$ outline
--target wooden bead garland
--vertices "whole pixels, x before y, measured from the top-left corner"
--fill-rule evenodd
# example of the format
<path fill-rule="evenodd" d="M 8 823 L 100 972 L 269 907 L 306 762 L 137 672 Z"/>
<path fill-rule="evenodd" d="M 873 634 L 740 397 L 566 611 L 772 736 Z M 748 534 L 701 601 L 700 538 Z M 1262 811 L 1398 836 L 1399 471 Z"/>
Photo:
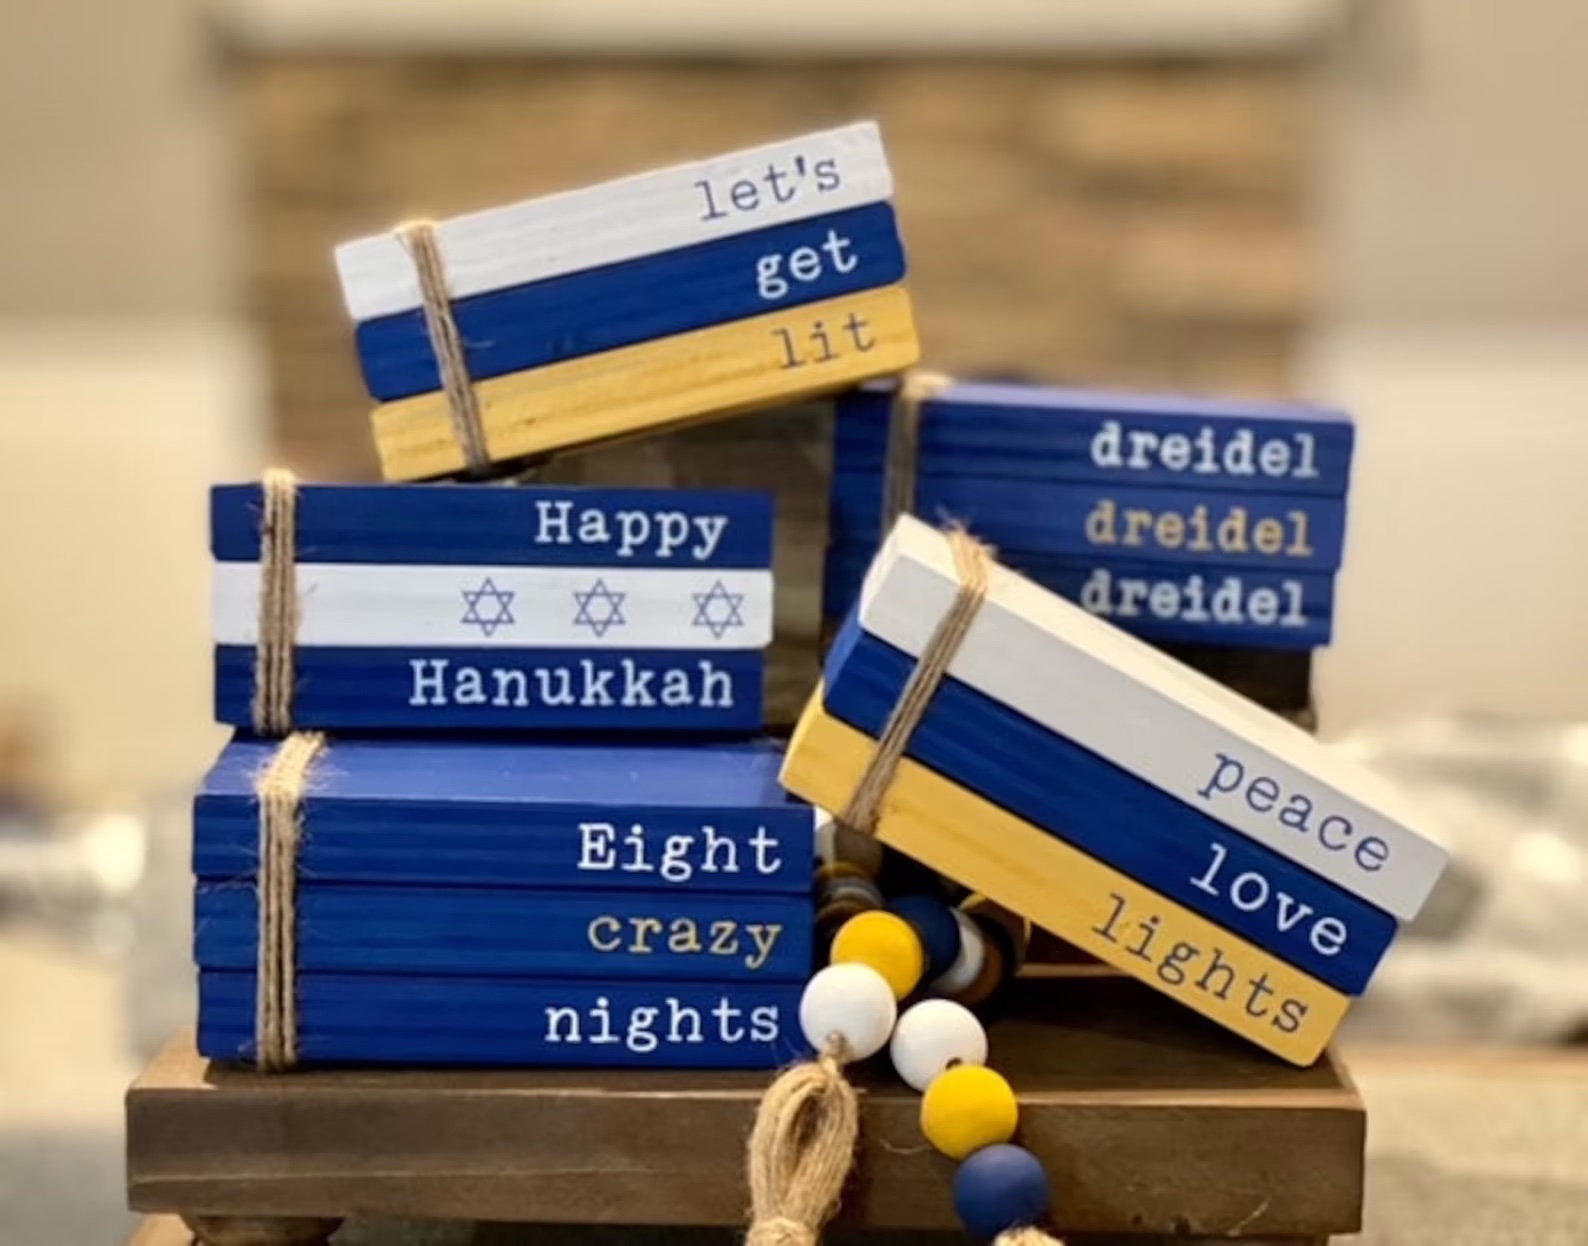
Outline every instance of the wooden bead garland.
<path fill-rule="evenodd" d="M 987 1033 L 970 1008 L 993 999 L 1022 963 L 1030 925 L 983 898 L 949 886 L 871 840 L 830 824 L 819 832 L 821 866 L 816 877 L 818 947 L 830 945 L 826 965 L 807 984 L 799 1009 L 800 1030 L 818 1056 L 785 1071 L 764 1095 L 749 1149 L 753 1211 L 748 1246 L 817 1246 L 821 1226 L 834 1210 L 858 1140 L 858 1100 L 842 1069 L 887 1047 L 901 1079 L 923 1093 L 922 1122 L 929 1141 L 961 1163 L 953 1184 L 955 1210 L 971 1234 L 1000 1246 L 1063 1246 L 1034 1225 L 1045 1217 L 1050 1197 L 1047 1177 L 1038 1158 L 1010 1141 L 1018 1125 L 1018 1103 L 1006 1080 L 986 1066 Z M 900 1002 L 917 993 L 926 995 L 900 1013 Z M 884 891 L 898 897 L 884 908 Z M 901 895 L 888 882 L 908 886 Z"/>
<path fill-rule="evenodd" d="M 1051 1246 L 1055 1240 L 1033 1226 L 1046 1216 L 1052 1194 L 1041 1162 L 1029 1151 L 1012 1143 L 1020 1119 L 1016 1094 L 1004 1078 L 986 1065 L 987 1033 L 967 1005 L 987 1000 L 1020 962 L 1029 928 L 1022 920 L 974 895 L 954 910 L 929 894 L 897 898 L 885 911 L 859 914 L 839 929 L 833 941 L 833 964 L 819 973 L 811 984 L 837 969 L 870 971 L 872 978 L 897 987 L 910 976 L 900 968 L 924 964 L 941 971 L 929 980 L 929 990 L 960 997 L 922 999 L 896 1017 L 888 1047 L 895 1069 L 906 1083 L 922 1092 L 922 1131 L 936 1149 L 961 1163 L 954 1182 L 955 1210 L 973 1237 L 997 1240 L 997 1246 Z M 826 1022 L 835 1028 L 856 1028 L 859 1018 L 845 1015 Z M 901 948 L 900 924 L 915 942 L 914 954 Z M 957 939 L 946 936 L 944 918 L 952 919 Z M 916 989 L 915 980 L 899 996 Z"/>

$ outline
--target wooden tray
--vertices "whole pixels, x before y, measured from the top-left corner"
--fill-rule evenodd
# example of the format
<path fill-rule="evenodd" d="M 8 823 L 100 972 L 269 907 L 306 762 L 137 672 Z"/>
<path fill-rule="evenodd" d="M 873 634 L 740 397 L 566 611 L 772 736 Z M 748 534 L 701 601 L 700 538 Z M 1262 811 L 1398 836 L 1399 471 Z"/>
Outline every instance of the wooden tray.
<path fill-rule="evenodd" d="M 754 1074 L 553 1071 L 323 1072 L 268 1077 L 203 1061 L 184 1033 L 133 1084 L 127 1099 L 129 1200 L 134 1210 L 214 1217 L 396 1218 L 740 1227 L 745 1219 L 744 1145 L 766 1077 Z M 1058 1228 L 1071 1233 L 1313 1240 L 1360 1227 L 1365 1112 L 1344 1068 L 1330 1055 L 1308 1070 L 1286 1067 L 1129 981 L 1100 977 L 1021 983 L 991 1030 L 993 1059 L 1022 1095 L 1022 1140 L 1044 1159 L 1055 1181 Z M 836 1229 L 955 1230 L 949 1187 L 954 1164 L 925 1146 L 917 1124 L 919 1098 L 882 1068 L 856 1074 L 866 1091 L 861 1156 Z"/>

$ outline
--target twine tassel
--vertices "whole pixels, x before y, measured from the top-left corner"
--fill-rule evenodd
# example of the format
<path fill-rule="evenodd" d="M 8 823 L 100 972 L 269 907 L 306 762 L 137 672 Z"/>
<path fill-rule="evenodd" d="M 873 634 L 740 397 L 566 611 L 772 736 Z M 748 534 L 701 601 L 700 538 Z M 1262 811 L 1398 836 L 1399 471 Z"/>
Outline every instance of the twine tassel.
<path fill-rule="evenodd" d="M 749 1145 L 748 1172 L 753 1214 L 745 1246 L 816 1246 L 822 1227 L 835 1211 L 854 1160 L 859 1130 L 859 1096 L 843 1075 L 840 1043 L 833 1043 L 816 1059 L 793 1066 L 781 1074 L 762 1097 Z"/>

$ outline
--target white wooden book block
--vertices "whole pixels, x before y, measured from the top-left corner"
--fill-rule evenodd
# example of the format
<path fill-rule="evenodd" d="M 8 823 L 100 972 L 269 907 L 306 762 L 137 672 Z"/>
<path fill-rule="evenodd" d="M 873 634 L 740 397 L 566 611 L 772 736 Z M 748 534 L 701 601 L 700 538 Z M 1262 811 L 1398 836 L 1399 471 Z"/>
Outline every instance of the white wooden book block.
<path fill-rule="evenodd" d="M 767 647 L 772 637 L 773 576 L 770 570 L 420 565 L 362 565 L 302 563 L 296 569 L 299 616 L 293 642 L 302 646 L 351 647 L 522 648 L 526 647 L 749 650 Z M 216 563 L 213 584 L 213 640 L 218 645 L 257 645 L 261 575 L 257 563 Z"/>

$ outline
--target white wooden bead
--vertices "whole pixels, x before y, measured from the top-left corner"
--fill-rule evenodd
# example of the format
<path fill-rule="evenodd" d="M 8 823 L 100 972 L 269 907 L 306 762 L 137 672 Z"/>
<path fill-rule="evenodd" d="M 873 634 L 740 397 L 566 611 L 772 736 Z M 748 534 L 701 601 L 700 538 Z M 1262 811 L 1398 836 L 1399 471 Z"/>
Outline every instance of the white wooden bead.
<path fill-rule="evenodd" d="M 939 994 L 951 996 L 969 988 L 981 974 L 985 960 L 985 935 L 973 919 L 955 909 L 954 915 L 960 926 L 961 938 L 959 954 L 951 967 L 929 985 Z"/>
<path fill-rule="evenodd" d="M 892 987 L 877 971 L 862 963 L 851 962 L 830 965 L 813 976 L 804 989 L 799 1006 L 800 1025 L 806 1041 L 820 1052 L 834 1034 L 844 1039 L 846 1059 L 863 1060 L 881 1050 L 887 1043 L 897 1018 L 897 1005 Z"/>
<path fill-rule="evenodd" d="M 942 1072 L 954 1065 L 984 1065 L 988 1054 L 987 1035 L 981 1023 L 969 1009 L 949 999 L 928 999 L 913 1005 L 898 1019 L 890 1044 L 890 1056 L 897 1072 L 906 1083 L 921 1093 Z"/>

